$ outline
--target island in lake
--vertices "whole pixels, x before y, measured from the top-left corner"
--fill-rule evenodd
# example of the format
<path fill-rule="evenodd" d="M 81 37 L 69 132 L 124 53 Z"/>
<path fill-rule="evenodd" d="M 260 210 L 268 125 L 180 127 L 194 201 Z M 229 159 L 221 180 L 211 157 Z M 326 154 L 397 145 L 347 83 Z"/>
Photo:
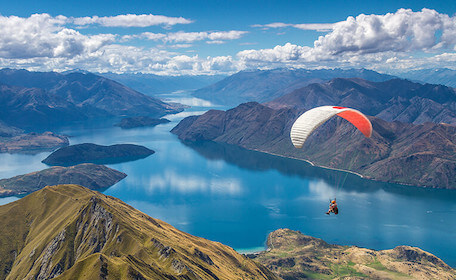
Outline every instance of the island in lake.
<path fill-rule="evenodd" d="M 102 165 L 97 165 L 89 163 L 68 167 L 63 167 L 59 166 L 53 167 L 39 171 L 0 180 L 0 197 L 5 196 L 19 195 L 33 192 L 46 186 L 64 184 L 74 184 L 83 185 L 91 189 L 98 190 L 106 188 L 111 186 L 128 176 L 126 174 Z"/>
<path fill-rule="evenodd" d="M 83 143 L 61 148 L 51 154 L 45 159 L 42 162 L 49 165 L 56 166 L 54 165 L 69 166 L 82 163 L 111 164 L 135 160 L 144 158 L 156 152 L 143 146 L 131 144 L 118 144 L 107 146 L 99 145 L 91 143 Z"/>
<path fill-rule="evenodd" d="M 154 126 L 165 123 L 169 123 L 171 121 L 169 120 L 164 118 L 160 118 L 160 119 L 144 116 L 140 116 L 138 117 L 134 117 L 124 118 L 118 123 L 114 125 L 126 129 L 140 127 L 147 127 Z"/>

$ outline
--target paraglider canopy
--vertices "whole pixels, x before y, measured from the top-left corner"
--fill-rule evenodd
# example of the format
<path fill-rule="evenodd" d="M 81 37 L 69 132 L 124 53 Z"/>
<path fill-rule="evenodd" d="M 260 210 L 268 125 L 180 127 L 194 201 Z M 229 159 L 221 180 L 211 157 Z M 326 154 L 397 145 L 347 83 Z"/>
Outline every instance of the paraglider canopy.
<path fill-rule="evenodd" d="M 336 115 L 345 119 L 351 123 L 367 137 L 371 137 L 372 133 L 372 124 L 366 116 L 357 110 L 349 108 L 337 106 L 322 106 L 314 108 L 303 113 L 293 124 L 290 135 L 293 145 L 297 148 L 302 148 L 303 144 L 313 131 L 332 117 Z"/>

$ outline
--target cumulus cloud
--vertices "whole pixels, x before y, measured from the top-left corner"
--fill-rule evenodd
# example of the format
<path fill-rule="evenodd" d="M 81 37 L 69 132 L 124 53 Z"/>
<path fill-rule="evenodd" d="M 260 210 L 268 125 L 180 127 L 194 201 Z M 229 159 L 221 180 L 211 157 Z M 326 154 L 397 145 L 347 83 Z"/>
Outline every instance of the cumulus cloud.
<path fill-rule="evenodd" d="M 156 41 L 162 41 L 166 43 L 170 42 L 173 43 L 188 43 L 198 41 L 211 40 L 207 42 L 217 44 L 225 41 L 222 40 L 233 40 L 241 38 L 245 34 L 249 32 L 245 31 L 230 30 L 232 31 L 200 32 L 183 32 L 183 31 L 168 33 L 166 34 L 160 33 L 144 32 L 140 34 L 136 35 L 126 35 L 122 37 L 122 41 L 127 41 L 133 39 L 144 39 Z"/>
<path fill-rule="evenodd" d="M 245 50 L 238 53 L 237 56 L 240 60 L 247 62 L 260 64 L 266 62 L 270 63 L 279 62 L 291 62 L 300 60 L 305 59 L 307 55 L 312 51 L 311 47 L 304 46 L 300 46 L 289 43 L 282 46 L 279 45 L 271 49 L 251 50 Z"/>
<path fill-rule="evenodd" d="M 0 58 L 0 67 L 8 67 L 23 68 L 36 71 L 63 71 L 78 68 L 94 72 L 114 72 L 118 73 L 131 72 L 136 72 L 151 73 L 163 75 L 192 75 L 222 73 L 232 73 L 242 70 L 241 65 L 230 56 L 202 57 L 195 55 L 183 55 L 179 53 L 168 50 L 156 48 L 146 48 L 111 44 L 91 53 L 87 53 L 73 57 L 59 57 L 51 58 L 37 57 L 26 59 L 10 59 Z"/>
<path fill-rule="evenodd" d="M 318 38 L 312 47 L 301 46 L 289 43 L 269 49 L 253 50 L 243 50 L 236 55 L 246 67 L 273 66 L 277 64 L 299 66 L 311 66 L 318 62 L 320 65 L 337 66 L 351 65 L 352 67 L 369 63 L 393 63 L 403 59 L 404 54 L 412 52 L 435 52 L 450 48 L 455 50 L 456 36 L 456 17 L 451 17 L 445 14 L 440 14 L 434 10 L 426 9 L 416 12 L 409 9 L 400 9 L 396 12 L 383 15 L 367 15 L 361 14 L 356 17 L 349 17 L 344 21 L 333 24 L 331 32 Z M 283 23 L 275 23 L 266 26 L 271 28 L 291 26 Z"/>
<path fill-rule="evenodd" d="M 276 23 L 263 24 L 265 25 L 257 24 L 251 26 L 253 27 L 260 28 L 264 30 L 267 30 L 273 28 L 280 28 L 291 27 L 303 30 L 313 30 L 321 32 L 325 32 L 330 31 L 334 28 L 334 23 L 321 23 L 299 24 L 294 24 L 278 22 L 274 22 Z"/>
<path fill-rule="evenodd" d="M 63 16 L 53 17 L 47 14 L 34 14 L 27 18 L 12 16 L 6 17 L 0 15 L 0 57 L 7 58 L 62 57 L 70 57 L 90 52 L 93 52 L 114 41 L 116 35 L 108 34 L 101 34 L 89 36 L 81 34 L 77 31 L 63 27 L 68 18 Z"/>
<path fill-rule="evenodd" d="M 434 10 L 424 9 L 419 12 L 414 12 L 409 9 L 400 9 L 395 13 L 390 13 L 383 15 L 366 15 L 362 14 L 356 17 L 349 17 L 344 21 L 335 24 L 332 32 L 324 36 L 320 36 L 318 40 L 313 43 L 316 49 L 333 54 L 337 54 L 346 52 L 369 53 L 389 51 L 396 51 L 400 52 L 418 50 L 428 50 L 450 45 L 455 43 L 456 27 L 456 22 L 454 17 L 450 18 L 447 14 L 440 14 Z M 443 35 L 439 38 L 440 32 Z"/>
<path fill-rule="evenodd" d="M 146 27 L 158 25 L 171 26 L 178 24 L 189 24 L 193 22 L 192 20 L 181 17 L 170 17 L 161 15 L 145 14 L 138 15 L 134 14 L 125 14 L 127 15 L 122 15 L 102 17 L 94 16 L 90 17 L 86 17 L 72 18 L 72 22 L 76 25 L 84 26 L 87 25 L 97 24 L 108 27 Z"/>
<path fill-rule="evenodd" d="M 76 68 L 86 69 L 95 72 L 136 72 L 153 73 L 167 75 L 192 74 L 212 74 L 216 72 L 229 73 L 240 70 L 237 63 L 230 56 L 210 57 L 203 58 L 196 55 L 185 55 L 171 50 L 192 47 L 188 42 L 200 40 L 217 43 L 221 40 L 229 40 L 238 38 L 246 33 L 242 31 L 188 32 L 178 32 L 166 34 L 158 33 L 141 33 L 142 38 L 169 43 L 166 47 L 162 46 L 150 47 L 139 47 L 117 44 L 119 36 L 108 34 L 85 35 L 76 30 L 66 27 L 72 20 L 64 16 L 53 17 L 47 14 L 36 14 L 26 18 L 12 16 L 8 17 L 0 16 L 0 67 L 12 67 L 43 71 L 63 71 Z M 131 36 L 123 38 L 123 42 L 135 38 Z"/>
<path fill-rule="evenodd" d="M 105 26 L 139 26 L 185 24 L 190 20 L 177 18 L 167 21 L 152 15 L 130 15 L 107 17 L 70 18 L 63 16 L 53 17 L 47 14 L 38 14 L 25 18 L 14 16 L 0 16 L 0 67 L 26 68 L 30 70 L 52 71 L 60 71 L 79 68 L 97 72 L 140 72 L 166 75 L 231 73 L 248 68 L 261 68 L 290 67 L 299 68 L 368 67 L 375 70 L 402 69 L 417 69 L 421 67 L 447 67 L 456 64 L 456 16 L 451 16 L 427 9 L 415 12 L 408 9 L 401 9 L 393 13 L 378 15 L 360 15 L 332 24 L 299 24 L 275 23 L 254 26 L 261 28 L 282 28 L 289 27 L 328 32 L 316 39 L 311 47 L 290 43 L 265 49 L 249 49 L 238 52 L 235 56 L 223 55 L 211 57 L 203 57 L 193 52 L 193 42 L 204 42 L 208 44 L 220 44 L 243 37 L 247 32 L 236 30 L 225 31 L 177 32 L 166 32 L 160 33 L 148 32 L 132 35 L 99 34 L 91 35 L 83 34 L 85 30 L 75 30 L 70 27 L 99 24 Z M 137 43 L 142 40 L 156 41 L 155 46 L 147 46 L 146 42 Z"/>

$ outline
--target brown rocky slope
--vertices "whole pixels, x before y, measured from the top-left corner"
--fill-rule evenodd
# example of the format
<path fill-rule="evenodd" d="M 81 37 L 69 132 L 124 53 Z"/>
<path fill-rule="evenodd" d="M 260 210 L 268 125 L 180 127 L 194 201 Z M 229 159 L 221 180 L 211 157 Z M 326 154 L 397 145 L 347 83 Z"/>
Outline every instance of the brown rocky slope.
<path fill-rule="evenodd" d="M 446 188 L 456 188 L 456 127 L 451 125 L 428 123 L 418 125 L 398 122 L 387 122 L 375 117 L 370 117 L 374 132 L 372 138 L 366 138 L 353 126 L 343 119 L 335 117 L 319 128 L 310 136 L 302 149 L 297 149 L 292 146 L 289 136 L 291 126 L 301 111 L 287 108 L 273 109 L 254 102 L 249 102 L 227 111 L 211 110 L 200 116 L 194 116 L 184 119 L 171 131 L 182 140 L 195 142 L 200 141 L 211 141 L 236 145 L 247 149 L 256 150 L 288 157 L 308 160 L 317 165 L 356 172 L 366 177 L 382 181 L 431 187 Z"/>

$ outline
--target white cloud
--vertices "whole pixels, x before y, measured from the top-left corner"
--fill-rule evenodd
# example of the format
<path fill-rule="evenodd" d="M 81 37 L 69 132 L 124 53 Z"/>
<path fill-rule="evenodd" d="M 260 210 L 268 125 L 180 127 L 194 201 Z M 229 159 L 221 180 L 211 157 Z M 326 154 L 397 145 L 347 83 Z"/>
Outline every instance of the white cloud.
<path fill-rule="evenodd" d="M 329 31 L 333 29 L 335 24 L 331 23 L 318 23 L 314 24 L 295 24 L 291 26 L 293 27 L 304 30 L 313 30 L 321 32 Z"/>
<path fill-rule="evenodd" d="M 249 32 L 245 31 L 230 30 L 232 31 L 200 32 L 183 32 L 183 31 L 168 33 L 166 34 L 160 33 L 144 32 L 140 34 L 136 35 L 126 35 L 122 37 L 122 40 L 125 41 L 138 38 L 156 41 L 162 41 L 166 43 L 188 43 L 197 41 L 210 40 L 208 43 L 213 43 L 215 44 L 223 42 L 222 40 L 233 40 L 241 38 L 245 34 Z"/>
<path fill-rule="evenodd" d="M 276 23 L 263 24 L 265 25 L 257 24 L 251 26 L 265 30 L 273 28 L 279 28 L 292 27 L 303 30 L 313 30 L 321 32 L 325 32 L 330 31 L 334 28 L 335 23 L 323 23 L 293 24 L 278 22 L 274 22 Z"/>
<path fill-rule="evenodd" d="M 85 35 L 83 30 L 76 30 L 69 27 L 98 24 L 105 26 L 144 26 L 157 25 L 170 26 L 174 24 L 192 22 L 181 18 L 158 17 L 153 15 L 128 15 L 109 17 L 70 18 L 63 16 L 53 17 L 47 14 L 36 14 L 26 18 L 14 16 L 0 16 L 0 67 L 26 68 L 30 70 L 49 71 L 60 71 L 78 68 L 96 72 L 140 72 L 166 75 L 231 73 L 248 68 L 262 68 L 289 67 L 300 68 L 367 67 L 375 70 L 386 71 L 390 69 L 414 69 L 434 67 L 453 67 L 456 63 L 456 17 L 443 14 L 427 9 L 416 12 L 406 9 L 401 9 L 396 12 L 383 15 L 359 15 L 334 24 L 298 24 L 276 23 L 255 26 L 262 28 L 279 28 L 288 27 L 317 30 L 331 30 L 326 34 L 317 38 L 312 46 L 305 46 L 289 43 L 265 49 L 251 49 L 240 51 L 234 57 L 227 55 L 204 57 L 197 54 L 189 54 L 195 50 L 192 43 L 202 41 L 208 44 L 221 44 L 229 40 L 236 40 L 245 35 L 246 31 L 232 30 L 228 31 L 174 32 L 145 32 L 140 34 L 122 36 L 111 34 Z"/>
<path fill-rule="evenodd" d="M 144 32 L 138 35 L 126 35 L 122 37 L 125 41 L 132 39 L 138 38 L 143 39 L 158 41 L 159 40 L 165 40 L 166 36 L 167 38 L 166 34 L 160 33 Z"/>
<path fill-rule="evenodd" d="M 70 19 L 63 16 L 53 17 L 47 14 L 37 14 L 26 18 L 12 16 L 8 17 L 0 16 L 0 67 L 11 67 L 39 71 L 61 71 L 79 68 L 95 72 L 140 72 L 166 75 L 193 74 L 212 74 L 216 71 L 227 73 L 240 70 L 230 56 L 200 58 L 198 55 L 184 55 L 171 51 L 171 49 L 188 48 L 193 46 L 187 43 L 197 40 L 217 41 L 214 39 L 236 39 L 246 32 L 240 31 L 192 32 L 178 32 L 166 34 L 158 33 L 143 33 L 141 36 L 154 40 L 161 40 L 170 44 L 166 45 L 166 51 L 163 46 L 149 47 L 140 47 L 121 45 L 115 43 L 118 36 L 111 34 L 84 35 L 77 31 L 66 27 Z M 126 36 L 120 41 L 130 40 L 137 37 L 131 36 Z"/>
<path fill-rule="evenodd" d="M 312 48 L 304 46 L 300 46 L 289 43 L 282 46 L 277 46 L 272 49 L 250 50 L 245 50 L 238 53 L 237 55 L 241 60 L 255 62 L 279 62 L 296 61 L 303 58 L 307 53 L 311 52 Z"/>
<path fill-rule="evenodd" d="M 92 17 L 86 17 L 72 18 L 72 22 L 76 25 L 84 26 L 87 25 L 97 24 L 108 27 L 146 27 L 158 25 L 171 26 L 178 24 L 189 24 L 193 22 L 192 20 L 186 19 L 182 17 L 170 17 L 161 15 L 145 14 L 138 15 L 134 14 L 125 14 L 127 15 L 122 15 L 103 17 L 94 16 Z"/>
<path fill-rule="evenodd" d="M 226 42 L 224 41 L 216 40 L 214 41 L 208 41 L 205 43 L 210 44 L 223 44 Z"/>
<path fill-rule="evenodd" d="M 113 44 L 104 47 L 98 51 L 69 58 L 68 57 L 50 58 L 37 57 L 28 59 L 4 59 L 0 58 L 0 67 L 8 67 L 23 68 L 35 71 L 63 71 L 78 68 L 94 72 L 115 72 L 119 73 L 128 72 L 136 72 L 151 73 L 163 75 L 189 75 L 223 73 L 232 73 L 241 70 L 240 65 L 230 56 L 208 57 L 202 58 L 197 55 L 184 55 L 166 50 L 155 48 L 143 48 Z"/>
<path fill-rule="evenodd" d="M 242 31 L 233 30 L 229 31 L 224 31 L 212 32 L 208 33 L 208 38 L 211 40 L 232 40 L 241 38 L 244 34 L 249 33 L 246 31 Z"/>
<path fill-rule="evenodd" d="M 173 44 L 171 45 L 164 45 L 161 47 L 176 49 L 185 48 L 189 48 L 194 46 L 191 44 Z"/>
<path fill-rule="evenodd" d="M 405 57 L 414 52 L 438 53 L 446 49 L 455 49 L 456 37 L 456 18 L 428 9 L 424 9 L 418 12 L 414 12 L 409 9 L 400 9 L 395 13 L 390 13 L 383 15 L 359 15 L 355 18 L 350 16 L 344 21 L 332 24 L 332 31 L 316 40 L 313 47 L 301 46 L 289 43 L 282 46 L 277 46 L 271 49 L 247 50 L 242 51 L 237 54 L 240 63 L 246 67 L 275 67 L 279 66 L 308 67 L 364 67 L 381 68 L 386 65 L 390 67 L 403 67 L 403 65 L 394 65 L 404 61 L 410 66 L 417 63 Z M 281 23 L 265 25 L 269 28 L 287 27 L 292 25 Z M 420 59 L 422 62 L 440 58 L 437 56 Z"/>
<path fill-rule="evenodd" d="M 320 36 L 314 44 L 315 49 L 324 52 L 328 52 L 334 55 L 347 52 L 358 53 L 372 53 L 388 51 L 394 51 L 398 52 L 418 50 L 424 51 L 455 43 L 456 27 L 455 17 L 451 18 L 445 14 L 440 14 L 434 10 L 424 9 L 419 12 L 414 12 L 409 9 L 400 9 L 395 13 L 389 13 L 385 15 L 366 15 L 362 14 L 356 17 L 349 17 L 344 21 L 335 24 L 332 32 L 324 36 Z M 439 40 L 438 36 L 439 32 L 443 32 Z"/>
<path fill-rule="evenodd" d="M 208 33 L 206 32 L 186 32 L 181 31 L 173 33 L 168 33 L 166 37 L 162 41 L 169 42 L 189 42 L 200 41 L 208 38 Z"/>
<path fill-rule="evenodd" d="M 51 58 L 56 57 L 71 57 L 87 53 L 93 52 L 114 41 L 116 35 L 108 34 L 101 34 L 89 36 L 84 35 L 74 30 L 63 27 L 68 18 L 62 16 L 52 17 L 47 14 L 34 14 L 27 18 L 12 16 L 6 17 L 0 15 L 0 57 L 5 58 L 26 58 L 47 57 Z"/>

